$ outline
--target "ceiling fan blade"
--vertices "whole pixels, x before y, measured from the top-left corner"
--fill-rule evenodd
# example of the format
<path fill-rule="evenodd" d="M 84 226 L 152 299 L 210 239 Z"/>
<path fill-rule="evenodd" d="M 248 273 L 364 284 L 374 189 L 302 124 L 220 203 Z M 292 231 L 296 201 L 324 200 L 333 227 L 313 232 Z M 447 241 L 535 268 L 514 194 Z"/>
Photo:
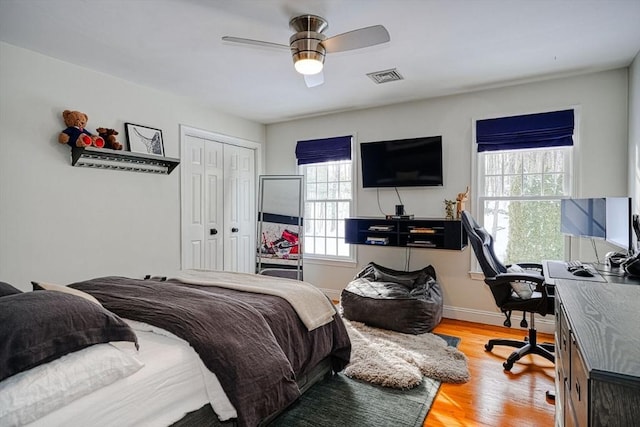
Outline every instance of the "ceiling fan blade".
<path fill-rule="evenodd" d="M 319 73 L 311 75 L 304 75 L 305 85 L 309 88 L 315 87 L 323 84 L 324 82 L 324 77 L 322 72 Z"/>
<path fill-rule="evenodd" d="M 326 39 L 322 43 L 328 53 L 340 52 L 372 46 L 390 41 L 390 37 L 388 32 L 384 26 L 380 25 L 373 25 L 375 26 L 366 27 L 340 34 Z"/>
<path fill-rule="evenodd" d="M 264 41 L 230 36 L 223 36 L 222 41 L 226 42 L 257 46 L 273 48 L 290 50 L 290 46 L 286 45 Z"/>

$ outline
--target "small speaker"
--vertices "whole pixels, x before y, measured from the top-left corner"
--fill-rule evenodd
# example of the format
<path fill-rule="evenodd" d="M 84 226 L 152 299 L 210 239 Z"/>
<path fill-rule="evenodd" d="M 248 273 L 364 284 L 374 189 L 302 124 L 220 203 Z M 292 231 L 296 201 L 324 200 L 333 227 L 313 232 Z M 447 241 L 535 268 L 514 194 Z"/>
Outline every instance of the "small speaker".
<path fill-rule="evenodd" d="M 404 215 L 404 205 L 395 205 L 395 215 L 398 216 Z"/>

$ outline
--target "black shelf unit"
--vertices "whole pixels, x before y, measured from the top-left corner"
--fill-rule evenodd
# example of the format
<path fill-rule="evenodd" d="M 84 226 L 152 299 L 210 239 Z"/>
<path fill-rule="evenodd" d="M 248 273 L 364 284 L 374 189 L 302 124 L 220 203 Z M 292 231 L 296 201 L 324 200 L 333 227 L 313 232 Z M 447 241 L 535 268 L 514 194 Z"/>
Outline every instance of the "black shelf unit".
<path fill-rule="evenodd" d="M 121 170 L 139 172 L 162 174 L 170 174 L 180 162 L 179 159 L 169 157 L 102 148 L 86 147 L 71 147 L 71 166 Z"/>
<path fill-rule="evenodd" d="M 387 219 L 383 218 L 362 217 L 358 218 L 346 218 L 345 223 L 345 243 L 353 244 L 401 247 L 411 247 L 433 249 L 462 250 L 467 246 L 468 242 L 467 236 L 460 220 L 449 220 L 442 218 Z"/>

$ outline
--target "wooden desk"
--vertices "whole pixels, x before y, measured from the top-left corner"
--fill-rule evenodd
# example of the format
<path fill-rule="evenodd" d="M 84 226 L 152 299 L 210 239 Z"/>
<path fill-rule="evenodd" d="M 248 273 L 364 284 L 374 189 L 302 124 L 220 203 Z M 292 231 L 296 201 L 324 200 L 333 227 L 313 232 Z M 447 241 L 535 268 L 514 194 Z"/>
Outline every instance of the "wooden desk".
<path fill-rule="evenodd" d="M 640 308 L 640 286 L 632 286 L 610 283 L 597 283 L 572 280 L 557 280 L 555 289 L 556 343 L 556 426 L 636 426 L 640 419 L 640 324 L 638 320 Z"/>
<path fill-rule="evenodd" d="M 608 283 L 627 284 L 640 285 L 640 277 L 629 276 L 622 268 L 618 267 L 611 267 L 605 264 L 601 264 L 593 263 L 592 266 L 606 279 Z"/>
<path fill-rule="evenodd" d="M 588 270 L 594 273 L 594 277 L 582 277 L 574 275 L 566 269 L 566 263 L 563 261 L 545 260 L 542 262 L 546 284 L 554 285 L 558 280 L 580 281 L 603 284 L 610 283 L 640 285 L 640 277 L 632 277 L 626 274 L 624 270 L 618 267 L 613 268 L 604 264 L 590 263 L 584 263 Z"/>

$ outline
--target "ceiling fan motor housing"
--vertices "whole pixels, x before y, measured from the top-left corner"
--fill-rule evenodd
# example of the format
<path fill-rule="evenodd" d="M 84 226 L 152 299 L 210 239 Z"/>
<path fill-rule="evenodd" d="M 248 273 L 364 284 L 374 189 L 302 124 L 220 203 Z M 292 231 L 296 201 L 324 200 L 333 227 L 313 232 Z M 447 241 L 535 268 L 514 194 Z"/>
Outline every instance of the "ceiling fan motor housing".
<path fill-rule="evenodd" d="M 327 22 L 324 18 L 314 15 L 309 14 L 292 18 L 289 24 L 292 29 L 297 32 L 290 37 L 290 46 L 294 64 L 302 60 L 308 60 L 317 61 L 324 65 L 326 51 L 322 43 L 327 37 L 321 33 L 329 26 Z M 318 71 L 321 71 L 321 66 Z"/>
<path fill-rule="evenodd" d="M 324 64 L 326 51 L 321 42 L 327 37 L 319 33 L 311 31 L 304 31 L 294 34 L 290 39 L 290 45 L 293 57 L 294 65 L 298 60 L 309 59 L 317 60 Z"/>
<path fill-rule="evenodd" d="M 292 18 L 289 23 L 290 28 L 297 32 L 313 31 L 312 32 L 322 33 L 328 26 L 328 22 L 322 17 L 315 15 L 307 14 Z"/>

